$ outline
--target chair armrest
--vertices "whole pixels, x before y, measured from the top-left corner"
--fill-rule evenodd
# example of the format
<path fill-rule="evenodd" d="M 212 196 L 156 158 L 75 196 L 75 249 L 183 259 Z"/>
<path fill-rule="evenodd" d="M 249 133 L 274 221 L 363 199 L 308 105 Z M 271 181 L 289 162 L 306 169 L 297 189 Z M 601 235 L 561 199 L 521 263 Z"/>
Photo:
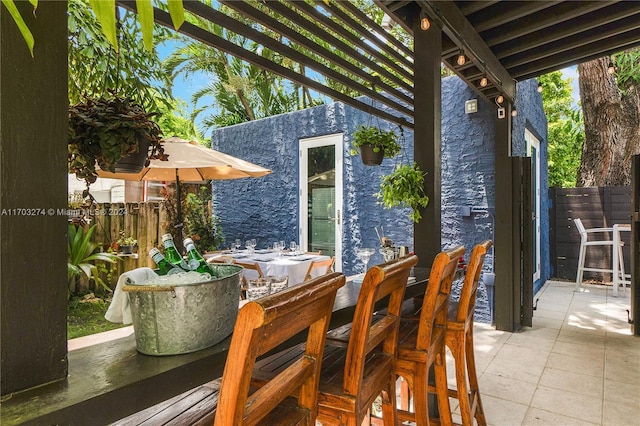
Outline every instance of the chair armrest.
<path fill-rule="evenodd" d="M 588 233 L 603 232 L 613 232 L 613 228 L 591 228 L 584 230 Z"/>

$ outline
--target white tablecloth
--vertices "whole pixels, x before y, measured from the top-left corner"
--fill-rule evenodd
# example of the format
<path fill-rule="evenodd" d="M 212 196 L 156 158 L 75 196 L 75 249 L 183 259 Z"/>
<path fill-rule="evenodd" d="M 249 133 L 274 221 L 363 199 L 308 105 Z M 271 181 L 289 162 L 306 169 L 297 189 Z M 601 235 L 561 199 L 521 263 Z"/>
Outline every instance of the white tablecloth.
<path fill-rule="evenodd" d="M 322 255 L 323 256 L 304 254 L 293 256 L 284 253 L 280 258 L 275 252 L 271 252 L 264 250 L 259 250 L 255 253 L 250 255 L 245 250 L 234 253 L 224 254 L 224 256 L 232 256 L 236 261 L 244 263 L 258 263 L 262 271 L 264 276 L 288 276 L 289 287 L 303 282 L 310 265 L 313 260 L 324 260 L 330 257 Z M 253 270 L 245 270 L 243 273 L 246 279 L 252 279 L 257 278 L 257 272 Z M 315 271 L 312 276 L 319 276 L 323 271 Z"/>

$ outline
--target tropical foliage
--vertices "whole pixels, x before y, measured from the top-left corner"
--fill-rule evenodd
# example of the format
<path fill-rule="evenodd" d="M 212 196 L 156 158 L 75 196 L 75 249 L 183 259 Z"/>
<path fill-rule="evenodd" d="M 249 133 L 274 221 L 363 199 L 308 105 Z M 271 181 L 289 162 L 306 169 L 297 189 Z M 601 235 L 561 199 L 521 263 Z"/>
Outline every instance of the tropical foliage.
<path fill-rule="evenodd" d="M 69 52 L 69 72 L 68 83 L 70 104 L 83 102 L 86 97 L 101 97 L 112 91 L 123 97 L 132 99 L 142 106 L 146 111 L 157 112 L 162 108 L 170 108 L 173 100 L 169 89 L 170 81 L 163 67 L 156 48 L 148 50 L 142 47 L 139 20 L 141 16 L 118 8 L 119 16 L 117 34 L 120 48 L 118 53 L 103 32 L 104 27 L 100 24 L 87 0 L 71 0 L 68 4 Z M 171 32 L 163 27 L 153 26 L 154 36 L 159 44 L 172 37 Z"/>
<path fill-rule="evenodd" d="M 580 165 L 584 135 L 583 123 L 580 109 L 572 105 L 572 83 L 571 78 L 563 78 L 562 72 L 557 71 L 540 76 L 538 80 L 543 88 L 542 94 L 543 106 L 548 122 L 548 159 L 549 187 L 575 187 L 578 169 Z"/>
<path fill-rule="evenodd" d="M 96 251 L 99 245 L 91 240 L 97 225 L 94 225 L 86 229 L 69 223 L 68 230 L 68 239 L 67 243 L 68 255 L 68 276 L 69 280 L 68 291 L 69 295 L 76 293 L 77 289 L 77 278 L 83 276 L 90 280 L 93 279 L 95 283 L 103 289 L 108 291 L 110 289 L 99 276 L 99 266 L 100 262 L 104 262 L 112 264 L 121 259 L 118 256 L 111 253 Z"/>
<path fill-rule="evenodd" d="M 212 251 L 221 247 L 224 242 L 224 238 L 222 235 L 221 221 L 217 216 L 213 214 L 211 202 L 212 198 L 210 187 L 200 186 L 198 193 L 188 193 L 185 202 L 185 237 L 190 236 L 200 251 Z"/>

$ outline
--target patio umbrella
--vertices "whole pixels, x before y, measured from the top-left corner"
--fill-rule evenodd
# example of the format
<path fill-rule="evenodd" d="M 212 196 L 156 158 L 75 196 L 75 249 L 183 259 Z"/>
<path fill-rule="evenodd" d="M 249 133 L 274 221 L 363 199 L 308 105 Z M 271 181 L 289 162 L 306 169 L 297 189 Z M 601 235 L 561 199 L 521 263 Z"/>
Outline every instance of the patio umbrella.
<path fill-rule="evenodd" d="M 168 155 L 168 161 L 151 160 L 149 166 L 145 167 L 141 172 L 133 174 L 125 173 L 112 173 L 108 171 L 98 170 L 98 175 L 103 178 L 120 179 L 134 181 L 176 181 L 176 186 L 178 199 L 177 224 L 180 234 L 182 225 L 180 194 L 180 182 L 199 182 L 207 180 L 226 180 L 250 177 L 257 178 L 271 173 L 271 170 L 262 167 L 235 157 L 200 145 L 196 142 L 174 136 L 163 140 L 164 153 Z"/>

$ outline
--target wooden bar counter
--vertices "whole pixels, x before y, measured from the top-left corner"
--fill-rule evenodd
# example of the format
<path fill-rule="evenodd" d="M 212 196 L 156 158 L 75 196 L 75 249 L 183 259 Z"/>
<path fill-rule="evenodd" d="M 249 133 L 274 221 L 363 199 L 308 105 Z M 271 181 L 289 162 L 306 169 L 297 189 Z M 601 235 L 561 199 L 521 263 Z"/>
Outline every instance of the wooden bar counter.
<path fill-rule="evenodd" d="M 147 408 L 212 380 L 222 375 L 230 342 L 230 336 L 215 346 L 189 354 L 170 356 L 147 356 L 136 351 L 135 335 L 125 337 L 68 352 L 69 372 L 66 379 L 3 397 L 0 421 L 1 425 L 28 424 L 54 424 L 58 425 L 107 424 Z M 351 322 L 360 287 L 349 279 L 346 285 L 338 291 L 329 328 L 332 329 Z M 405 299 L 424 294 L 428 276 L 428 269 L 415 268 L 415 281 L 408 284 Z"/>

